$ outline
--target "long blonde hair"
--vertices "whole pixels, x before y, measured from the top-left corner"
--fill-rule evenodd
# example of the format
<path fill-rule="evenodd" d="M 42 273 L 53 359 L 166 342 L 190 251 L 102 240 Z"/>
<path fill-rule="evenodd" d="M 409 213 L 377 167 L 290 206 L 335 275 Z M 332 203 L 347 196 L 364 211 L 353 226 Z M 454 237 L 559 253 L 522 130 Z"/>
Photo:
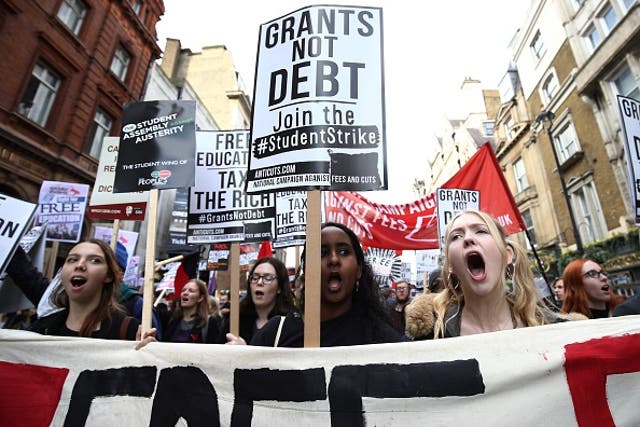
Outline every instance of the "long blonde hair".
<path fill-rule="evenodd" d="M 544 313 L 537 301 L 537 294 L 532 272 L 529 267 L 526 251 L 517 243 L 506 239 L 503 229 L 493 217 L 483 212 L 476 210 L 466 210 L 455 215 L 447 225 L 445 242 L 443 272 L 444 290 L 435 296 L 433 302 L 436 315 L 436 321 L 434 327 L 434 338 L 444 337 L 445 331 L 445 315 L 447 310 L 456 304 L 460 306 L 464 305 L 464 297 L 455 274 L 449 273 L 450 269 L 448 252 L 450 240 L 449 238 L 453 223 L 463 214 L 474 214 L 486 224 L 491 235 L 495 240 L 502 257 L 502 263 L 500 285 L 504 290 L 505 298 L 517 319 L 525 326 L 534 326 L 546 324 Z M 513 264 L 508 264 L 508 246 L 513 250 Z M 512 286 L 508 284 L 507 278 L 508 270 L 512 278 Z"/>

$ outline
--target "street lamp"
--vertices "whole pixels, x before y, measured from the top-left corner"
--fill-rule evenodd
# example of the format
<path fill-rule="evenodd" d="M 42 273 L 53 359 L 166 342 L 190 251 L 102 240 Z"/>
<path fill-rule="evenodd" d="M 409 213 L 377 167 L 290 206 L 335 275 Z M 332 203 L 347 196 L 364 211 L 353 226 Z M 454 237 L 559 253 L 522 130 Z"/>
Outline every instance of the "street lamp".
<path fill-rule="evenodd" d="M 558 175 L 560 180 L 563 193 L 567 206 L 571 222 L 578 253 L 581 255 L 584 254 L 582 242 L 572 206 L 567 189 L 563 173 L 561 169 L 559 160 L 551 130 L 555 116 L 552 111 L 542 111 L 535 117 L 535 122 L 543 127 L 546 131 L 551 147 L 553 153 Z"/>

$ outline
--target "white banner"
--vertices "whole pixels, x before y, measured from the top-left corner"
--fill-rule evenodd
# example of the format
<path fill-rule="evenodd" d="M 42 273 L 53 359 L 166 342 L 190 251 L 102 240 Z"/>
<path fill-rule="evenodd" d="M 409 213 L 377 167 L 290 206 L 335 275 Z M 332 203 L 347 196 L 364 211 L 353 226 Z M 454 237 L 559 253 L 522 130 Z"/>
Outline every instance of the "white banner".
<path fill-rule="evenodd" d="M 364 346 L 309 349 L 266 348 L 196 344 L 153 343 L 136 352 L 133 342 L 42 336 L 22 331 L 0 331 L 0 425 L 153 426 L 191 425 L 256 426 L 376 426 L 544 426 L 638 426 L 640 417 L 640 315 L 616 318 L 580 321 L 441 340 Z"/>

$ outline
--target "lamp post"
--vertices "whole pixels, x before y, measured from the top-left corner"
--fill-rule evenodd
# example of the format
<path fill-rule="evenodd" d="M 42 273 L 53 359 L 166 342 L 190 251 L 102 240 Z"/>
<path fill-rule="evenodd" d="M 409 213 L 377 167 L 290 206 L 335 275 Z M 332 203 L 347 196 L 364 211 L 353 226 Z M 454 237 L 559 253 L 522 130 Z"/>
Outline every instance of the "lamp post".
<path fill-rule="evenodd" d="M 563 193 L 569 214 L 571 222 L 578 253 L 582 255 L 584 252 L 581 238 L 567 189 L 563 173 L 561 169 L 558 156 L 551 131 L 551 130 L 555 116 L 552 111 L 542 111 L 535 117 L 535 122 L 541 125 L 545 128 L 551 147 L 554 157 L 555 162 Z"/>

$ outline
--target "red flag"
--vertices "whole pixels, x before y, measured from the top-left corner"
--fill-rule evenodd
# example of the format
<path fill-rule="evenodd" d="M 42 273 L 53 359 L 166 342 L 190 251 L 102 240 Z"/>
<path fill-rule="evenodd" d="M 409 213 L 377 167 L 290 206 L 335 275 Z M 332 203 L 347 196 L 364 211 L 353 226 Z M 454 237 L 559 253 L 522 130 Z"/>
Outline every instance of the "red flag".
<path fill-rule="evenodd" d="M 266 257 L 272 257 L 273 253 L 272 247 L 270 241 L 263 241 L 265 242 L 261 242 L 260 247 L 258 253 L 257 259 L 260 259 Z"/>
<path fill-rule="evenodd" d="M 182 289 L 187 282 L 192 279 L 198 277 L 198 270 L 199 252 L 193 252 L 185 255 L 176 272 L 176 275 L 174 281 L 174 293 L 166 298 L 169 300 L 180 296 Z"/>
<path fill-rule="evenodd" d="M 432 193 L 414 202 L 398 205 L 387 205 L 370 202 L 360 194 L 352 192 L 325 192 L 325 213 L 327 220 L 344 224 L 355 232 L 363 245 L 379 248 L 402 250 L 438 249 L 438 236 L 436 206 L 436 194 Z M 490 144 L 486 142 L 455 175 L 441 187 L 444 188 L 456 188 L 480 191 L 480 209 L 494 216 L 503 226 L 507 235 L 526 229 L 523 221 Z"/>

